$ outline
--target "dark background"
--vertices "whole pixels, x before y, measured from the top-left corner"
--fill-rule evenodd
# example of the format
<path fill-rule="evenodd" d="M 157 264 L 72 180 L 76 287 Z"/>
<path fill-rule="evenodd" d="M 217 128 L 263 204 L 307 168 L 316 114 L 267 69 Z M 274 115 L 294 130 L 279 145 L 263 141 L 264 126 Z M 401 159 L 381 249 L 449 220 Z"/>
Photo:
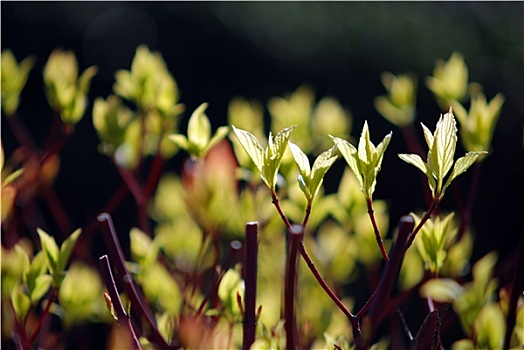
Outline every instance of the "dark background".
<path fill-rule="evenodd" d="M 96 64 L 99 70 L 92 83 L 90 98 L 110 95 L 116 69 L 129 69 L 137 45 L 142 44 L 161 52 L 181 91 L 181 101 L 190 113 L 203 102 L 209 102 L 208 114 L 215 128 L 226 123 L 227 105 L 232 97 L 239 95 L 266 103 L 270 97 L 289 93 L 305 82 L 315 88 L 317 99 L 330 95 L 336 97 L 354 116 L 352 136 L 358 136 L 365 118 L 369 121 L 375 144 L 392 129 L 393 135 L 378 182 L 376 197 L 387 199 L 391 208 L 392 224 L 409 211 L 424 209 L 417 170 L 399 160 L 396 154 L 407 152 L 400 130 L 387 122 L 373 108 L 373 98 L 386 92 L 380 82 L 380 73 L 386 70 L 395 73 L 413 72 L 419 77 L 418 118 L 433 130 L 440 111 L 424 83 L 425 77 L 432 74 L 436 58 L 448 59 L 454 50 L 462 52 L 469 69 L 470 80 L 483 84 L 488 100 L 500 91 L 507 97 L 493 140 L 493 152 L 484 164 L 473 220 L 476 233 L 475 259 L 494 249 L 510 260 L 523 229 L 524 211 L 523 200 L 524 158 L 523 154 L 524 40 L 524 2 L 8 2 L 2 1 L 2 49 L 10 48 L 19 61 L 29 55 L 36 55 L 37 63 L 31 74 L 19 109 L 20 115 L 38 142 L 42 142 L 50 126 L 51 114 L 43 93 L 41 71 L 53 48 L 71 49 L 77 54 L 81 70 Z M 96 215 L 121 181 L 109 160 L 97 152 L 98 138 L 93 130 L 90 107 L 62 153 L 62 168 L 56 183 L 57 191 L 76 228 L 84 225 Z M 2 137 L 7 157 L 18 144 L 2 118 Z M 465 173 L 458 180 L 464 195 L 472 174 Z M 330 176 L 339 177 L 345 162 L 338 162 Z M 444 209 L 454 207 L 451 191 L 442 205 Z M 120 225 L 129 225 L 129 212 L 122 211 Z M 325 182 L 328 191 L 333 189 L 337 179 Z M 168 170 L 176 170 L 178 157 L 168 165 Z M 184 131 L 189 113 L 186 113 L 180 127 Z"/>

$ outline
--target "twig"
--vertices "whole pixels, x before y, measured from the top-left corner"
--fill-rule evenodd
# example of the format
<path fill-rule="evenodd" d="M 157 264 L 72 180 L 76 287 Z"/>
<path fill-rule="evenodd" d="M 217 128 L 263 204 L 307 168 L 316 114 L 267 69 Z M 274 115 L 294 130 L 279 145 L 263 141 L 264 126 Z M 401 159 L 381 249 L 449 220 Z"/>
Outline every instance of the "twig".
<path fill-rule="evenodd" d="M 384 247 L 382 238 L 377 224 L 375 219 L 373 207 L 371 198 L 367 198 L 366 200 L 368 212 L 374 231 L 376 240 L 382 255 L 382 256 L 386 262 L 389 261 L 389 258 Z"/>
<path fill-rule="evenodd" d="M 114 279 L 112 274 L 107 255 L 105 255 L 99 258 L 99 264 L 101 269 L 102 277 L 105 283 L 107 289 L 114 309 L 116 314 L 117 320 L 117 326 L 122 327 L 127 331 L 130 336 L 135 349 L 141 349 L 141 347 L 132 324 L 130 318 L 125 311 L 117 290 Z"/>
<path fill-rule="evenodd" d="M 391 258 L 387 263 L 378 287 L 376 291 L 376 295 L 370 309 L 369 315 L 364 318 L 363 323 L 364 334 L 356 342 L 356 349 L 367 349 L 371 340 L 371 336 L 378 326 L 384 314 L 385 307 L 390 296 L 391 290 L 397 278 L 404 257 L 406 242 L 414 226 L 414 219 L 410 215 L 401 217 L 399 223 L 398 236 L 391 250 Z"/>
<path fill-rule="evenodd" d="M 335 303 L 338 307 L 350 321 L 352 325 L 353 331 L 353 335 L 356 336 L 360 333 L 360 328 L 358 318 L 353 315 L 331 289 L 326 282 L 317 269 L 310 257 L 302 241 L 301 240 L 299 247 L 300 253 L 302 257 L 305 261 L 308 267 L 315 277 L 321 286 L 328 295 Z M 282 210 L 279 204 L 279 200 L 274 192 L 272 194 L 272 201 L 285 224 L 288 230 L 292 227 Z"/>
<path fill-rule="evenodd" d="M 56 297 L 57 297 L 58 293 L 57 289 L 53 288 L 51 292 L 51 294 L 48 300 L 47 301 L 46 306 L 42 314 L 39 319 L 38 323 L 33 332 L 30 338 L 30 343 L 32 344 L 36 338 L 37 335 L 42 325 L 44 320 L 48 315 L 50 311 L 50 308 Z"/>
<path fill-rule="evenodd" d="M 295 304 L 296 297 L 297 265 L 298 250 L 304 233 L 304 227 L 301 225 L 293 225 L 288 231 L 290 238 L 289 251 L 287 255 L 284 297 L 284 312 L 286 336 L 286 349 L 290 350 L 298 348 L 298 332 L 296 323 Z"/>
<path fill-rule="evenodd" d="M 242 350 L 248 350 L 255 340 L 257 320 L 256 319 L 256 305 L 257 283 L 258 255 L 258 222 L 247 222 L 245 230 L 246 234 L 245 245 L 245 273 L 244 278 L 245 282 L 244 303 L 243 337 Z"/>
<path fill-rule="evenodd" d="M 116 269 L 117 274 L 132 304 L 132 310 L 139 319 L 143 316 L 148 324 L 152 332 L 151 340 L 164 349 L 178 348 L 177 347 L 168 345 L 160 333 L 156 324 L 156 320 L 153 313 L 146 303 L 142 300 L 144 299 L 135 286 L 133 278 L 126 268 L 124 255 L 118 240 L 116 232 L 110 215 L 106 213 L 101 213 L 98 217 L 98 221 L 106 224 L 102 226 L 104 232 L 103 236 L 110 256 Z"/>
<path fill-rule="evenodd" d="M 513 277 L 510 293 L 509 299 L 508 312 L 506 318 L 506 329 L 504 341 L 504 349 L 509 349 L 511 344 L 510 345 L 511 338 L 516 322 L 516 314 L 517 304 L 519 297 L 521 293 L 522 280 L 524 269 L 524 229 L 521 235 L 517 258 L 516 265 Z"/>

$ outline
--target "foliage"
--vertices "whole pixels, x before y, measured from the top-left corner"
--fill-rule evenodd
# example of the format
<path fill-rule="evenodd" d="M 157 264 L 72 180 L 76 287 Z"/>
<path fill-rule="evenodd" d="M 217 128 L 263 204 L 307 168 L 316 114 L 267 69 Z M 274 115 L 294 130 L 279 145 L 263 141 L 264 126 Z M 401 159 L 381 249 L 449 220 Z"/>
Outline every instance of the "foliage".
<path fill-rule="evenodd" d="M 69 336 L 85 324 L 102 323 L 109 331 L 106 347 L 282 349 L 286 348 L 383 349 L 394 345 L 420 349 L 441 346 L 441 335 L 456 321 L 445 313 L 455 313 L 462 333 L 445 346 L 457 349 L 523 347 L 523 302 L 516 273 L 512 283 L 502 285 L 496 274 L 498 259 L 496 251 L 472 262 L 474 235 L 469 219 L 473 201 L 460 211 L 438 211 L 445 193 L 459 176 L 487 156 L 504 100 L 502 93 L 487 102 L 479 84 L 469 84 L 467 67 L 460 53 L 454 52 L 447 62 L 438 60 L 426 84 L 444 114 L 439 117 L 434 132 L 422 123 L 422 132 L 429 149 L 425 160 L 416 152 L 398 155 L 401 159 L 422 171 L 432 195 L 425 212 L 403 216 L 398 226 L 390 225 L 390 200 L 372 198 L 382 173 L 385 178 L 390 170 L 381 167 L 394 132 L 388 133 L 376 146 L 371 140 L 371 126 L 365 121 L 357 144 L 351 135 L 352 115 L 333 96 L 317 99 L 312 89 L 304 84 L 288 95 L 271 97 L 267 104 L 238 97 L 231 99 L 228 109 L 228 125 L 212 129 L 213 116 L 206 115 L 208 102 L 201 103 L 187 119 L 187 133 L 178 131 L 184 110 L 178 87 L 161 54 L 139 45 L 129 69 L 116 72 L 112 95 L 95 98 L 91 111 L 93 126 L 100 140 L 98 151 L 111 159 L 124 183 L 93 222 L 73 231 L 63 228 L 52 235 L 28 222 L 26 231 L 18 225 L 20 216 L 37 203 L 38 195 L 49 196 L 59 167 L 59 153 L 88 109 L 87 96 L 97 68 L 89 67 L 81 75 L 73 52 L 54 50 L 44 67 L 45 93 L 58 125 L 41 150 L 28 137 L 17 111 L 24 85 L 35 62 L 31 56 L 18 63 L 9 49 L 2 52 L 2 110 L 16 134 L 26 161 L 18 164 L 1 152 L 2 188 L 2 343 L 24 349 L 65 347 Z M 404 132 L 411 129 L 416 118 L 417 76 L 386 72 L 380 77 L 387 93 L 373 101 L 377 112 Z M 132 195 L 136 209 L 126 247 L 110 219 L 128 192 Z M 347 164 L 332 194 L 323 188 L 327 174 L 341 156 Z M 163 166 L 178 153 L 186 158 L 179 174 L 169 171 Z M 97 269 L 89 248 L 103 238 L 105 255 L 99 258 Z M 60 225 L 68 215 L 57 205 L 51 215 Z M 467 154 L 454 160 L 459 136 Z M 421 320 L 405 317 L 413 307 L 423 311 Z M 50 316 L 60 320 L 60 327 L 41 327 Z M 469 111 L 462 104 L 471 96 Z M 245 253 L 257 251 L 257 258 Z M 331 182 L 338 174 L 328 174 Z"/>

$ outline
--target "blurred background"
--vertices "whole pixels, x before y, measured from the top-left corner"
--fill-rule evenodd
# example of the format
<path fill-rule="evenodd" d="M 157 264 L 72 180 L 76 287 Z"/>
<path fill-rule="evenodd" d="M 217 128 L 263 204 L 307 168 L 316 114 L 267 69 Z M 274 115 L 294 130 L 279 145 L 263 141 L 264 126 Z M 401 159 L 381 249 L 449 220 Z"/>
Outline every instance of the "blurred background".
<path fill-rule="evenodd" d="M 470 81 L 482 83 L 489 101 L 498 91 L 507 96 L 494 138 L 492 154 L 485 162 L 473 218 L 477 237 L 474 260 L 495 248 L 505 255 L 513 254 L 524 224 L 524 154 L 523 150 L 524 92 L 524 2 L 107 2 L 1 2 L 2 49 L 11 49 L 18 60 L 34 54 L 37 61 L 23 94 L 19 114 L 37 141 L 42 143 L 50 125 L 52 112 L 45 99 L 41 72 L 51 51 L 56 48 L 74 50 L 82 70 L 92 65 L 99 66 L 90 91 L 90 101 L 99 96 L 106 98 L 111 92 L 116 69 L 129 69 L 136 47 L 141 43 L 161 53 L 178 84 L 186 111 L 180 126 L 183 132 L 190 113 L 203 102 L 210 103 L 207 112 L 214 129 L 226 123 L 228 102 L 236 95 L 258 100 L 264 104 L 273 96 L 285 96 L 304 83 L 314 88 L 317 99 L 328 96 L 336 97 L 353 115 L 353 136 L 358 136 L 365 119 L 371 126 L 373 142 L 378 143 L 390 130 L 394 133 L 379 178 L 375 198 L 388 200 L 391 210 L 391 224 L 396 223 L 399 217 L 413 210 L 423 210 L 422 191 L 413 190 L 413 183 L 419 184 L 418 174 L 395 155 L 407 151 L 399 129 L 381 117 L 373 106 L 373 98 L 386 92 L 380 81 L 380 73 L 387 70 L 396 74 L 411 72 L 418 76 L 417 118 L 433 130 L 441 111 L 424 83 L 425 77 L 431 75 L 437 59 L 447 60 L 453 51 L 461 51 L 469 69 Z M 92 125 L 90 107 L 62 153 L 62 167 L 56 183 L 57 193 L 78 228 L 95 216 L 122 181 L 109 160 L 97 151 L 98 140 Z M 18 144 L 2 118 L 2 139 L 7 157 Z M 128 233 L 129 214 L 122 210 L 116 226 Z M 335 177 L 340 175 L 345 164 L 341 160 L 328 175 Z M 168 170 L 177 171 L 182 154 L 168 165 Z M 467 173 L 457 179 L 465 190 L 470 179 Z M 328 179 L 325 184 L 328 191 L 335 190 Z M 453 207 L 452 197 L 442 205 Z"/>

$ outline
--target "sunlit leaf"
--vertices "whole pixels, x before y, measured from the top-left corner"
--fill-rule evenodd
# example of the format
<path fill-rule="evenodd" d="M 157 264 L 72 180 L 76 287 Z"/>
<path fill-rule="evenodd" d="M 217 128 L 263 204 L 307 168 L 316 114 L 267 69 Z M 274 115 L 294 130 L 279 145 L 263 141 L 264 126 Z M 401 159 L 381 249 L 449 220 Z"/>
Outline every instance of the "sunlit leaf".
<path fill-rule="evenodd" d="M 20 320 L 24 320 L 29 311 L 31 303 L 30 297 L 26 294 L 24 292 L 21 286 L 17 286 L 11 290 L 11 301 L 16 314 Z"/>
<path fill-rule="evenodd" d="M 67 263 L 76 243 L 80 235 L 82 230 L 80 228 L 71 233 L 70 235 L 62 244 L 60 248 L 59 262 L 58 267 L 61 270 L 65 270 L 66 266 Z"/>
<path fill-rule="evenodd" d="M 431 298 L 438 302 L 444 303 L 452 301 L 456 299 L 464 292 L 464 288 L 454 280 L 445 278 L 438 279 L 433 279 L 428 281 L 421 287 L 420 292 L 421 296 L 425 298 Z"/>
<path fill-rule="evenodd" d="M 40 242 L 43 250 L 46 256 L 49 270 L 53 275 L 59 268 L 59 249 L 54 238 L 41 229 L 37 227 L 37 232 L 40 238 Z"/>
<path fill-rule="evenodd" d="M 455 178 L 466 171 L 470 167 L 472 166 L 479 157 L 488 153 L 486 152 L 468 152 L 466 155 L 460 158 L 456 161 L 452 171 L 444 187 L 444 189 L 448 187 Z"/>
<path fill-rule="evenodd" d="M 193 112 L 190 118 L 188 123 L 187 136 L 189 141 L 196 146 L 200 148 L 204 148 L 209 141 L 211 134 L 211 126 L 208 118 L 205 114 L 205 111 L 208 106 L 207 103 L 203 103 Z"/>
<path fill-rule="evenodd" d="M 305 153 L 298 146 L 291 142 L 288 142 L 289 147 L 292 154 L 302 176 L 308 179 L 311 172 L 309 160 Z"/>
<path fill-rule="evenodd" d="M 257 138 L 252 134 L 245 130 L 239 129 L 232 125 L 233 130 L 239 141 L 241 145 L 252 160 L 255 165 L 261 174 L 263 172 L 264 160 L 264 150 Z"/>

